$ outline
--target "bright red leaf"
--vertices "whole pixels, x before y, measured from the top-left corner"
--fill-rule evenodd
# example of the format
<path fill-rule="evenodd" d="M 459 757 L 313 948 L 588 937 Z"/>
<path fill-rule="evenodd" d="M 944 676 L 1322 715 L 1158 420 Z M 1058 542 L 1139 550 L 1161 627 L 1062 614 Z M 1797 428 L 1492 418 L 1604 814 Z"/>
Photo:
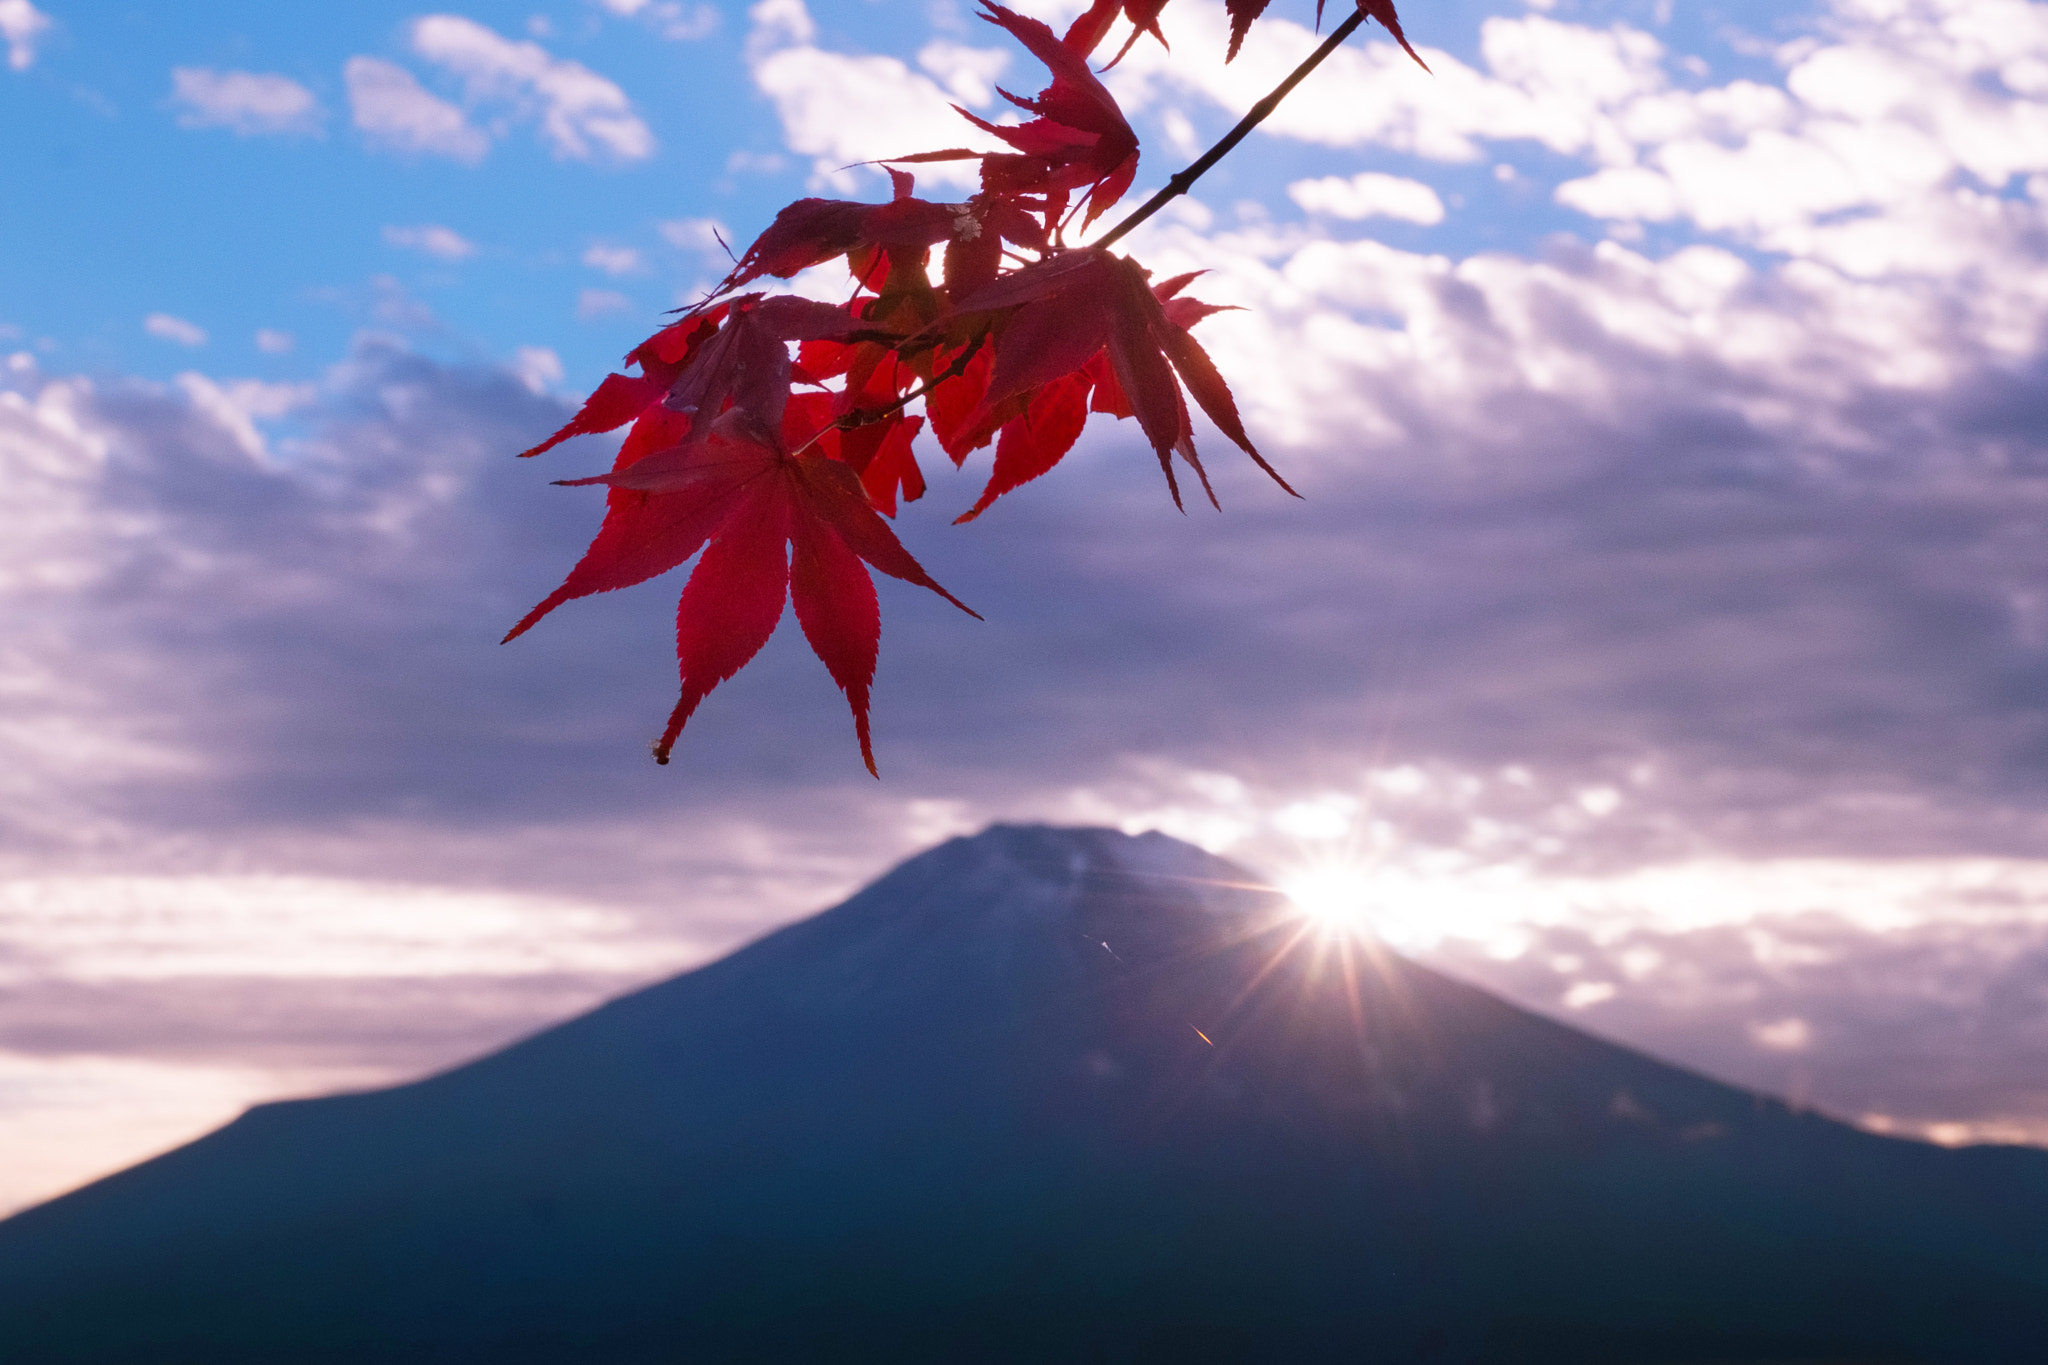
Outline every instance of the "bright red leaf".
<path fill-rule="evenodd" d="M 876 205 L 810 197 L 787 206 L 745 251 L 713 294 L 628 355 L 640 373 L 609 375 L 571 420 L 527 456 L 577 436 L 631 427 L 608 474 L 562 482 L 606 486 L 606 515 L 591 545 L 562 583 L 506 636 L 518 636 L 564 601 L 641 582 L 697 559 L 677 604 L 678 700 L 655 751 L 663 763 L 702 699 L 759 653 L 791 603 L 805 636 L 849 701 L 864 762 L 875 771 L 868 715 L 881 627 L 872 570 L 948 595 L 905 550 L 885 520 L 927 489 L 913 446 L 927 424 L 956 465 L 993 442 L 993 467 L 978 500 L 957 521 L 973 521 L 999 497 L 1051 470 L 1071 451 L 1093 412 L 1137 419 L 1179 505 L 1176 455 L 1209 486 L 1194 446 L 1188 398 L 1285 489 L 1249 438 L 1227 384 L 1188 329 L 1218 308 L 1183 295 L 1194 273 L 1152 284 L 1142 266 L 1105 248 L 1067 245 L 1077 193 L 1084 225 L 1129 191 L 1138 165 L 1138 138 L 1088 62 L 1120 20 L 1132 26 L 1117 59 L 1144 33 L 1165 42 L 1159 20 L 1168 0 L 1094 0 L 1061 38 L 1041 22 L 985 0 L 983 18 L 1009 33 L 1050 70 L 1050 84 L 1030 98 L 1001 92 L 1030 118 L 1003 124 L 960 111 L 1010 149 L 990 154 L 955 148 L 890 159 L 891 199 Z M 855 285 L 842 303 L 734 291 L 765 276 L 786 278 L 830 260 L 844 260 Z M 963 204 L 919 200 L 908 164 L 978 159 L 982 189 Z M 1269 0 L 1227 0 L 1233 55 Z M 1410 50 L 1390 0 L 1354 0 Z M 931 279 L 934 252 L 942 252 L 942 282 Z"/>
<path fill-rule="evenodd" d="M 680 598 L 677 634 L 682 693 L 654 752 L 664 764 L 680 732 L 705 696 L 753 658 L 772 633 L 790 592 L 808 640 L 849 699 L 865 763 L 874 772 L 867 708 L 880 630 L 865 566 L 929 589 L 974 615 L 927 574 L 894 536 L 847 465 L 821 456 L 795 457 L 744 408 L 730 408 L 699 437 L 596 478 L 572 482 L 609 484 L 615 500 L 599 537 L 567 583 L 517 626 L 509 640 L 564 600 L 647 578 L 704 551 Z M 799 572 L 792 579 L 787 546 L 797 544 Z"/>
<path fill-rule="evenodd" d="M 997 334 L 996 357 L 987 389 L 976 411 L 961 423 L 970 428 L 999 403 L 1086 367 L 1103 352 L 1122 401 L 1136 417 L 1158 457 L 1177 505 L 1181 502 L 1170 459 L 1176 452 L 1207 482 L 1194 447 L 1182 384 L 1217 426 L 1283 488 L 1293 491 L 1250 442 L 1230 392 L 1205 351 L 1173 320 L 1136 263 L 1098 248 L 1075 248 L 1019 270 L 960 302 L 965 310 L 1015 307 L 1015 312 Z M 1184 277 L 1166 283 L 1176 292 L 1186 284 Z M 1175 299 L 1184 311 L 1203 306 Z"/>

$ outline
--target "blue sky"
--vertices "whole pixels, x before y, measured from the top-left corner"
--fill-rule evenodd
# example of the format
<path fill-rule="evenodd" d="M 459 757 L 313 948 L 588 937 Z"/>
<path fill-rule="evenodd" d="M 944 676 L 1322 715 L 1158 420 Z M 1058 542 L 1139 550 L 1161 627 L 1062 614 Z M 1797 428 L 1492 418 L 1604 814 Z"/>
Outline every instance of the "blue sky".
<path fill-rule="evenodd" d="M 991 79 L 1035 90 L 1035 65 L 960 3 L 594 0 L 538 6 L 0 4 L 0 510 L 0 599 L 0 1141 L 19 1154 L 0 1206 L 38 1197 L 201 1130 L 257 1097 L 389 1080 L 447 1063 L 817 907 L 930 841 L 1002 817 L 1164 828 L 1356 907 L 1399 946 L 1578 1024 L 1877 1126 L 1947 1138 L 2048 1138 L 2048 552 L 2048 365 L 2048 5 L 2020 0 L 1826 0 L 1822 4 L 1442 3 L 1406 16 L 1433 78 L 1374 37 L 1342 52 L 1192 198 L 1130 239 L 1137 258 L 1241 309 L 1201 324 L 1261 446 L 1307 496 L 1289 501 L 1205 430 L 1225 512 L 1175 513 L 1130 426 L 1098 421 L 1061 470 L 957 529 L 986 471 L 923 455 L 934 492 L 898 519 L 904 541 L 987 622 L 885 583 L 875 783 L 861 769 L 840 696 L 791 631 L 705 706 L 667 770 L 645 756 L 674 695 L 671 581 L 573 605 L 506 649 L 496 639 L 558 580 L 596 524 L 593 490 L 549 487 L 605 464 L 600 439 L 513 461 L 723 260 L 797 195 L 883 195 L 864 158 L 969 140 L 948 101 L 995 111 Z M 1275 4 L 1234 66 L 1222 67 L 1220 3 L 1173 0 L 1170 56 L 1142 44 L 1108 80 L 1145 138 L 1141 192 L 1224 128 L 1309 45 L 1307 0 Z"/>

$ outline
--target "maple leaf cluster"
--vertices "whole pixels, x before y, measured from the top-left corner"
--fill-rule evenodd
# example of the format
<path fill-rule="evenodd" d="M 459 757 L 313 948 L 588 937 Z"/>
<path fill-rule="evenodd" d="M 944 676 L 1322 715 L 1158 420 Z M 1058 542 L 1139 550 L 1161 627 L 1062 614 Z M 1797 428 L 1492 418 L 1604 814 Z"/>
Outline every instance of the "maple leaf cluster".
<path fill-rule="evenodd" d="M 895 536 L 888 520 L 927 489 L 913 446 L 926 429 L 956 466 L 993 443 L 993 470 L 979 499 L 958 521 L 974 520 L 998 497 L 1050 471 L 1073 448 L 1092 412 L 1136 420 L 1180 505 L 1177 458 L 1216 502 L 1194 444 L 1188 398 L 1239 448 L 1292 494 L 1248 437 L 1227 384 L 1188 329 L 1217 308 L 1185 296 L 1192 274 L 1155 282 L 1141 265 L 1102 246 L 1069 243 L 1129 191 L 1139 166 L 1139 139 L 1089 62 L 1121 18 L 1132 30 L 1110 64 L 1157 26 L 1167 0 L 1097 0 L 1064 34 L 988 0 L 981 18 L 1007 31 L 1049 70 L 1052 81 L 1033 98 L 1000 92 L 1029 118 L 1000 124 L 957 110 L 1007 149 L 906 154 L 886 164 L 895 196 L 879 205 L 808 197 L 784 208 L 712 293 L 626 357 L 639 374 L 610 374 L 568 424 L 522 455 L 535 456 L 572 437 L 631 426 L 609 473 L 563 483 L 607 487 L 607 514 L 592 544 L 564 582 L 505 636 L 510 641 L 565 601 L 646 581 L 700 555 L 681 594 L 676 628 L 682 692 L 654 751 L 663 764 L 702 699 L 756 656 L 791 603 L 806 638 L 848 699 L 867 770 L 876 772 L 868 714 L 881 625 L 871 569 L 929 589 L 974 615 L 926 573 Z M 919 199 L 908 164 L 978 160 L 981 190 L 960 204 Z M 754 289 L 766 277 L 783 279 L 839 258 L 854 285 L 843 305 Z M 1268 0 L 1229 0 L 1231 58 Z M 1355 0 L 1407 48 L 1391 0 Z"/>

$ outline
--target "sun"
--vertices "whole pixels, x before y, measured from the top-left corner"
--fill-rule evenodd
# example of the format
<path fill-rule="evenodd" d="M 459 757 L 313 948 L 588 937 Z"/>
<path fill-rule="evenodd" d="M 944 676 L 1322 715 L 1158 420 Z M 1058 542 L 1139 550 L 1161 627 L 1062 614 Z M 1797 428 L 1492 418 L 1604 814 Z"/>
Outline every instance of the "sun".
<path fill-rule="evenodd" d="M 1300 868 L 1278 880 L 1278 889 L 1296 906 L 1305 918 L 1330 935 L 1363 935 L 1370 932 L 1372 867 L 1362 862 L 1322 862 Z"/>

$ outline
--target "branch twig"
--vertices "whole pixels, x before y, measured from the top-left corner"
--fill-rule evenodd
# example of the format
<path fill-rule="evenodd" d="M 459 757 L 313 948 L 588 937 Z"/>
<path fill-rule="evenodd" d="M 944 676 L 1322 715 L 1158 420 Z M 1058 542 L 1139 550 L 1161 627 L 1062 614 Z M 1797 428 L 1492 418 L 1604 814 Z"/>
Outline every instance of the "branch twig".
<path fill-rule="evenodd" d="M 1361 8 L 1338 25 L 1324 42 L 1269 94 L 1256 103 L 1232 130 L 1187 168 L 1169 179 L 1169 184 L 1092 246 L 1105 249 L 1160 211 L 1171 200 L 1187 192 L 1197 180 L 1271 114 L 1289 93 L 1365 22 L 1366 14 Z"/>

